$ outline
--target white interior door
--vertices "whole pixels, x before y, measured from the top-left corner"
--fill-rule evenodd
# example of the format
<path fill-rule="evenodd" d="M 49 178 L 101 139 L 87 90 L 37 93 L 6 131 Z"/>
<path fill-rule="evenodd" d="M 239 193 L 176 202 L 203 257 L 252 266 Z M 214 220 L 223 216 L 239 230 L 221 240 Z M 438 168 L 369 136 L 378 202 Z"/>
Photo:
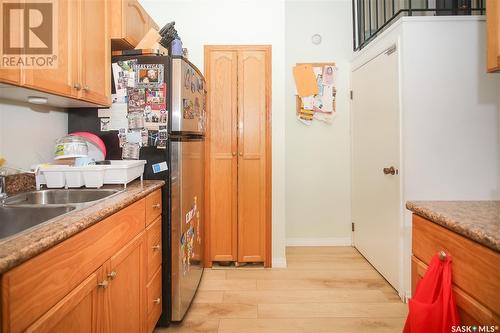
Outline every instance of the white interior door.
<path fill-rule="evenodd" d="M 398 56 L 397 51 L 390 54 L 382 53 L 352 73 L 352 87 L 353 93 L 352 112 L 352 219 L 355 224 L 354 239 L 355 246 L 388 281 L 395 289 L 400 290 L 400 267 L 401 263 L 400 234 L 401 209 L 400 204 L 400 178 L 399 174 L 400 158 L 400 131 L 398 81 Z M 384 169 L 392 166 L 395 170 L 395 174 L 385 174 Z"/>

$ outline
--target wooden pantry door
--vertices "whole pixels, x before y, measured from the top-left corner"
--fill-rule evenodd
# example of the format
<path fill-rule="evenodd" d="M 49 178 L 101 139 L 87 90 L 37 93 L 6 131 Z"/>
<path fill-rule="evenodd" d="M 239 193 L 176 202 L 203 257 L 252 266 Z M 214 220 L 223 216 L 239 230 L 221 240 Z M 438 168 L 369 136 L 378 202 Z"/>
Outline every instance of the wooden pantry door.
<path fill-rule="evenodd" d="M 213 261 L 261 262 L 267 267 L 271 266 L 271 119 L 270 95 L 271 91 L 271 46 L 205 46 L 205 68 L 208 87 L 208 104 L 207 157 L 210 162 L 207 172 L 207 200 L 208 206 L 206 227 L 208 238 L 206 247 L 208 256 L 206 262 L 209 267 Z M 220 162 L 223 158 L 227 161 L 225 166 Z"/>
<path fill-rule="evenodd" d="M 208 177 L 209 189 L 204 192 L 210 194 L 206 204 L 209 208 L 210 215 L 206 214 L 206 227 L 207 233 L 206 242 L 211 246 L 204 252 L 210 254 L 205 262 L 218 261 L 237 261 L 237 169 L 238 165 L 237 150 L 237 51 L 231 50 L 215 50 L 209 53 L 209 58 L 205 57 L 206 67 L 206 78 L 208 86 L 208 103 L 209 109 L 207 113 L 208 120 L 207 137 L 209 156 L 207 160 L 209 172 Z"/>
<path fill-rule="evenodd" d="M 267 110 L 268 70 L 267 65 L 268 59 L 266 50 L 248 50 L 242 50 L 238 52 L 238 262 L 264 262 L 266 250 L 265 242 L 266 230 L 266 136 Z"/>

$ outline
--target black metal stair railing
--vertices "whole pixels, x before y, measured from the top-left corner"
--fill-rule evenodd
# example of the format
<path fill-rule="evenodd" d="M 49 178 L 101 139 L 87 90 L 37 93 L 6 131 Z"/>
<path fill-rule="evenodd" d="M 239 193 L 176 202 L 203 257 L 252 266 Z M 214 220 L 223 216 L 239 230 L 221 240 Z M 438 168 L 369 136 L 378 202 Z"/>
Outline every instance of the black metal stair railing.
<path fill-rule="evenodd" d="M 377 34 L 393 23 L 401 16 L 442 16 L 465 15 L 485 15 L 485 0 L 352 0 L 353 30 L 353 49 L 356 51 L 361 49 L 377 36 Z"/>

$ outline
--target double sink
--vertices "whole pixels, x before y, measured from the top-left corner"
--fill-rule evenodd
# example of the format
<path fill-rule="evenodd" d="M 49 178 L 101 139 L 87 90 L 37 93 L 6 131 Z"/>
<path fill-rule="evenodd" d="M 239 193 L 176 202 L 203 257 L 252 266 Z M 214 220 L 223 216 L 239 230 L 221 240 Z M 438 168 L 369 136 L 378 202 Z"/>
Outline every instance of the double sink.
<path fill-rule="evenodd" d="M 77 209 L 85 207 L 120 193 L 122 189 L 48 189 L 44 190 L 22 193 L 5 198 L 0 205 L 0 240 L 40 224 L 49 220 Z"/>

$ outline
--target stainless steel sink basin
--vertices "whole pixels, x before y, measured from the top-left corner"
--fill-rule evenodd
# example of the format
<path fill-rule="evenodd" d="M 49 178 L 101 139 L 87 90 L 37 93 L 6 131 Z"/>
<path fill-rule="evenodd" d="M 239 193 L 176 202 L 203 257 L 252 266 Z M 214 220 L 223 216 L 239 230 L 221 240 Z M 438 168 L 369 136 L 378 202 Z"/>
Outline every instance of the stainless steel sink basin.
<path fill-rule="evenodd" d="M 76 208 L 72 206 L 46 207 L 14 207 L 0 206 L 0 238 L 4 238 L 15 234 L 63 214 L 68 213 Z"/>
<path fill-rule="evenodd" d="M 35 191 L 18 194 L 7 198 L 3 202 L 5 206 L 17 205 L 59 205 L 78 204 L 91 202 L 103 199 L 122 191 L 117 189 L 46 189 L 48 190 Z"/>

